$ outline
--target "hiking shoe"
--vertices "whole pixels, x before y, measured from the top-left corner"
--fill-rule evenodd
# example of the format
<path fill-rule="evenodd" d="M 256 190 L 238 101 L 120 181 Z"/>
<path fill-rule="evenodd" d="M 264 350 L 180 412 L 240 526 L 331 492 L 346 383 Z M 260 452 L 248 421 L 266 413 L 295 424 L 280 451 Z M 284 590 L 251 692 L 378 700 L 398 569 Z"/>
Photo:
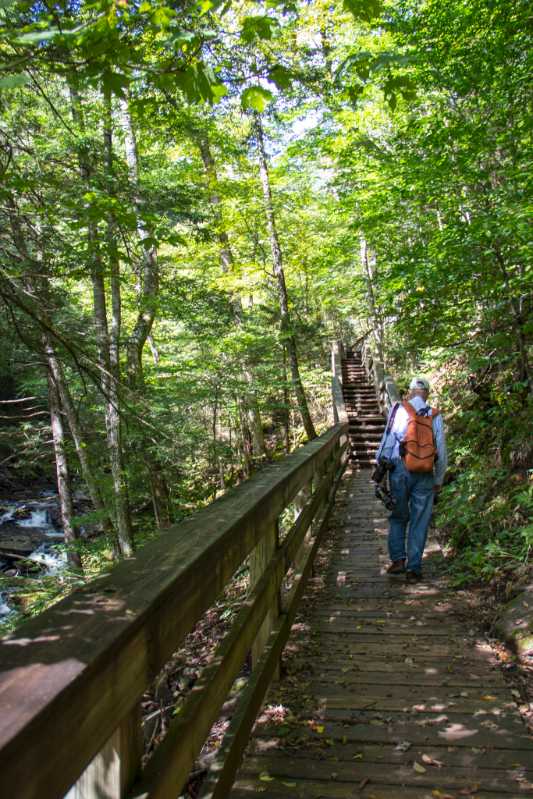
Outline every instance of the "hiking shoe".
<path fill-rule="evenodd" d="M 394 560 L 391 564 L 387 569 L 387 573 L 392 575 L 401 574 L 405 573 L 405 562 L 404 558 L 399 560 Z"/>
<path fill-rule="evenodd" d="M 417 583 L 421 581 L 422 580 L 422 576 L 421 572 L 414 571 L 410 570 L 409 569 L 406 573 L 406 581 L 409 583 Z"/>

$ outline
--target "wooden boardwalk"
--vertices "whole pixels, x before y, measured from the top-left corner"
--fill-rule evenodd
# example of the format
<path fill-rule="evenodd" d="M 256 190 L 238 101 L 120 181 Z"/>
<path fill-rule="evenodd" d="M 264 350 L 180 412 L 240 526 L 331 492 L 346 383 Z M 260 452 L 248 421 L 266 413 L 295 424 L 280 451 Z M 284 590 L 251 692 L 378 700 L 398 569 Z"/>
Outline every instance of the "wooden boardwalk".
<path fill-rule="evenodd" d="M 346 472 L 340 487 L 328 542 L 319 559 L 318 574 L 303 603 L 305 611 L 295 626 L 284 656 L 284 680 L 270 691 L 248 752 L 231 793 L 232 799 L 249 799 L 253 793 L 269 799 L 296 797 L 303 799 L 355 798 L 370 799 L 486 799 L 522 797 L 533 794 L 533 742 L 526 730 L 491 649 L 470 625 L 467 614 L 441 574 L 442 558 L 435 544 L 428 547 L 425 563 L 425 581 L 412 587 L 401 577 L 387 577 L 386 518 L 383 506 L 374 499 L 368 471 Z"/>

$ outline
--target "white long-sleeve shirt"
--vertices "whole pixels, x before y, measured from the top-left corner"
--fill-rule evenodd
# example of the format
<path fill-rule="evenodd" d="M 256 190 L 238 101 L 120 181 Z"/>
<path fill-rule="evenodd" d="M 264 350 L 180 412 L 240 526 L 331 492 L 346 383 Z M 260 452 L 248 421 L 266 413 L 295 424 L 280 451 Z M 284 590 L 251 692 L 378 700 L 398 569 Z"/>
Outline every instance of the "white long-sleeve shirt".
<path fill-rule="evenodd" d="M 388 422 L 376 455 L 376 462 L 382 456 L 392 460 L 400 457 L 400 443 L 405 436 L 408 424 L 409 416 L 404 407 L 400 404 L 396 411 L 391 429 L 388 431 L 391 415 L 394 411 L 394 405 L 389 414 Z M 434 466 L 435 485 L 442 485 L 448 461 L 444 426 L 442 415 L 438 414 L 432 421 L 433 430 L 438 457 L 436 458 Z M 417 413 L 422 409 L 428 407 L 422 398 L 418 395 L 408 400 Z M 432 415 L 431 408 L 429 415 Z"/>

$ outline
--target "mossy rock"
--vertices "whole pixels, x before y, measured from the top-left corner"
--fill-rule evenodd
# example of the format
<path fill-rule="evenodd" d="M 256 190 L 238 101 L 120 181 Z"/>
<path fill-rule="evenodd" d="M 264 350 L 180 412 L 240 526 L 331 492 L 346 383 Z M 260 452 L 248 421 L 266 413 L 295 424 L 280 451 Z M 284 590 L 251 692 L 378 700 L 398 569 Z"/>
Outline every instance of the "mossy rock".
<path fill-rule="evenodd" d="M 533 657 L 533 584 L 529 584 L 523 591 L 504 607 L 494 626 L 496 633 L 510 645 L 521 658 Z"/>

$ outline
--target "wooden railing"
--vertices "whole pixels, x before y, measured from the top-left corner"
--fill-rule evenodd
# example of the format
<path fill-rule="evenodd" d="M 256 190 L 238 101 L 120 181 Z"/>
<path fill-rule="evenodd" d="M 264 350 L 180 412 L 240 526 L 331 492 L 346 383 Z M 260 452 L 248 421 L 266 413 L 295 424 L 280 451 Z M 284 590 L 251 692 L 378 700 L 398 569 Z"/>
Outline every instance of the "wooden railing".
<path fill-rule="evenodd" d="M 362 360 L 368 379 L 373 382 L 376 389 L 381 411 L 386 417 L 394 403 L 401 401 L 401 396 L 395 383 L 392 377 L 385 372 L 383 363 L 375 352 L 368 340 L 364 340 L 360 345 Z"/>
<path fill-rule="evenodd" d="M 345 405 L 343 393 L 343 383 L 342 362 L 345 357 L 345 349 L 342 341 L 337 341 L 332 344 L 331 359 L 332 387 L 333 414 L 335 423 L 348 423 L 348 416 Z"/>
<path fill-rule="evenodd" d="M 135 799 L 176 798 L 250 651 L 254 665 L 233 713 L 229 728 L 202 793 L 203 797 L 226 797 L 269 683 L 276 674 L 278 662 L 327 522 L 336 487 L 346 463 L 347 424 L 341 423 L 275 465 L 271 465 L 205 509 L 164 533 L 107 575 L 78 590 L 0 642 L 0 795 L 14 799 L 59 799 L 66 795 L 80 799 Z M 140 702 L 142 695 L 190 631 L 248 558 L 252 587 L 232 627 L 144 769 L 140 769 L 142 756 Z M 286 535 L 280 541 L 278 519 L 291 502 L 300 511 Z M 292 588 L 284 587 L 290 570 Z"/>

